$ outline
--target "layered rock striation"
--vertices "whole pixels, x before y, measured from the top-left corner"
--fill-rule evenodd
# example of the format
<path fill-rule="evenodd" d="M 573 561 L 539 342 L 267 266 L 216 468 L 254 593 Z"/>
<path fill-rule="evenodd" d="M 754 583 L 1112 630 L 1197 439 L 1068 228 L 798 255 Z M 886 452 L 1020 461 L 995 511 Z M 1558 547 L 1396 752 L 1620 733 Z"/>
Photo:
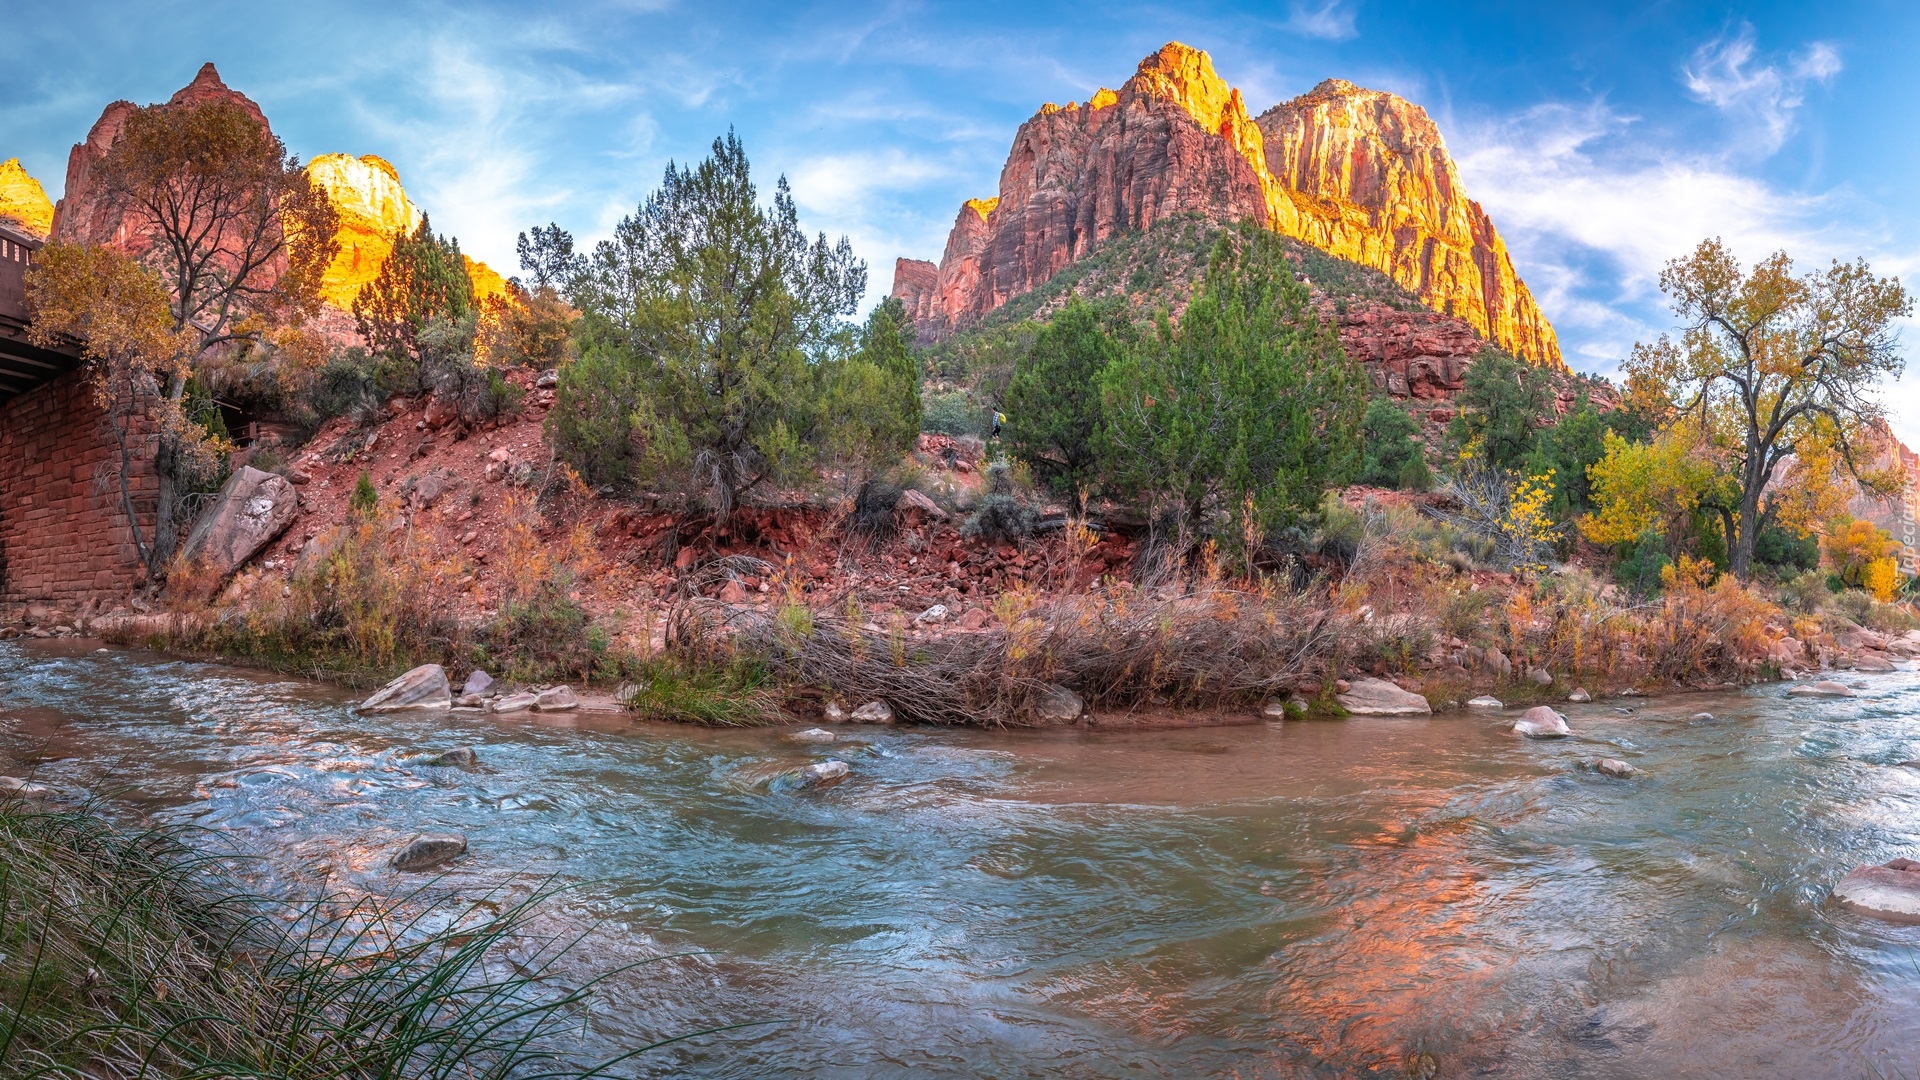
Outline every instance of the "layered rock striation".
<path fill-rule="evenodd" d="M 1147 57 L 1120 91 L 1100 90 L 1086 104 L 1047 105 L 1020 127 L 1001 175 L 999 196 L 962 206 L 939 264 L 900 259 L 892 292 L 907 305 L 923 341 L 935 341 L 972 324 L 1007 300 L 1037 287 L 1120 232 L 1145 229 L 1174 215 L 1197 213 L 1217 222 L 1251 219 L 1323 250 L 1388 274 L 1436 312 L 1459 318 L 1480 336 L 1537 363 L 1564 370 L 1555 334 L 1518 275 L 1490 219 L 1465 193 L 1436 127 L 1422 109 L 1395 96 L 1333 79 L 1253 120 L 1239 92 L 1217 76 L 1206 53 L 1173 42 Z"/>
<path fill-rule="evenodd" d="M 11 222 L 36 239 L 45 239 L 51 232 L 54 207 L 38 180 L 27 173 L 17 158 L 0 163 L 0 218 Z"/>

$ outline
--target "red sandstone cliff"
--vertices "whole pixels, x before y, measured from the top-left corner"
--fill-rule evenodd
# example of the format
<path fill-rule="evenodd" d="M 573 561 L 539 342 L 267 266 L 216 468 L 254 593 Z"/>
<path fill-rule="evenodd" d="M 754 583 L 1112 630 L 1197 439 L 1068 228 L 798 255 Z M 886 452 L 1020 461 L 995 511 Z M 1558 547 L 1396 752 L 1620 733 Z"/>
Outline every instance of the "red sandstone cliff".
<path fill-rule="evenodd" d="M 1460 317 L 1480 335 L 1534 361 L 1564 370 L 1554 333 L 1518 276 L 1491 220 L 1465 194 L 1436 128 L 1422 109 L 1394 96 L 1331 80 L 1253 121 L 1239 94 L 1215 73 L 1207 54 L 1173 42 L 1148 57 L 1120 91 L 1100 90 L 1087 104 L 1047 105 L 1018 129 L 995 199 L 969 201 L 961 210 L 939 266 L 904 258 L 896 267 L 895 292 L 914 315 L 922 340 L 938 340 L 1044 282 L 1121 230 L 1139 230 L 1175 214 L 1198 213 L 1217 221 L 1255 220 L 1336 255 L 1385 271 L 1435 310 Z"/>

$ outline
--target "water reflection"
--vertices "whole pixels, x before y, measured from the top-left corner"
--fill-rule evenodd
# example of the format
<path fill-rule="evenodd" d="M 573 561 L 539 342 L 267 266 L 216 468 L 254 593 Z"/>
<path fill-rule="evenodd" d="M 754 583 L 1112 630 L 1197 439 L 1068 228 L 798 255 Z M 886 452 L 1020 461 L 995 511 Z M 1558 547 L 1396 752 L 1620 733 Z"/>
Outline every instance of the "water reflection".
<path fill-rule="evenodd" d="M 597 1046 L 756 1018 L 789 1022 L 695 1041 L 646 1060 L 660 1076 L 1397 1076 L 1430 1061 L 1446 1076 L 1815 1076 L 1920 1074 L 1920 929 L 1860 921 L 1825 904 L 1830 883 L 1853 864 L 1920 852 L 1920 771 L 1898 765 L 1920 756 L 1920 679 L 1906 673 L 1869 678 L 1857 700 L 1789 702 L 1777 690 L 1569 708 L 1577 738 L 1544 744 L 1514 739 L 1501 718 L 1482 715 L 1112 735 L 868 731 L 861 746 L 792 744 L 773 732 L 709 732 L 592 718 L 569 727 L 459 715 L 353 717 L 346 696 L 307 684 L 146 656 L 0 644 L 0 714 L 9 751 L 34 755 L 43 779 L 107 792 L 266 856 L 261 873 L 283 886 L 404 887 L 384 860 L 417 829 L 463 830 L 474 850 L 444 884 L 468 895 L 516 876 L 580 882 L 546 917 L 555 934 L 594 926 L 574 964 L 583 972 L 670 954 L 606 985 L 590 1023 Z M 853 763 L 853 777 L 830 790 L 801 790 L 780 779 L 828 755 Z M 482 765 L 472 773 L 421 764 L 422 755 L 474 745 Z M 1595 757 L 1626 757 L 1641 771 L 1626 782 L 1593 773 Z"/>

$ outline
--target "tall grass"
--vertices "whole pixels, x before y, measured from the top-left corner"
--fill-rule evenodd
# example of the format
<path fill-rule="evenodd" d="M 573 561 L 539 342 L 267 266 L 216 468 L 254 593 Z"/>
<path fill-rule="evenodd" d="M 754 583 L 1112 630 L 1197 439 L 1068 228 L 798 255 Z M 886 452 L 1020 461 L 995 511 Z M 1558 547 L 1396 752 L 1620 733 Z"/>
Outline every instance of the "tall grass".
<path fill-rule="evenodd" d="M 553 963 L 572 942 L 528 939 L 528 917 L 546 893 L 498 906 L 485 898 L 449 908 L 416 895 L 389 902 L 330 900 L 292 908 L 251 895 L 226 880 L 214 860 L 189 848 L 175 830 L 122 831 L 91 809 L 47 809 L 14 800 L 0 803 L 0 1077 L 347 1078 L 358 1080 L 497 1080 L 598 1075 L 627 1057 L 592 1063 L 578 1060 L 589 988 L 548 989 Z M 530 955 L 502 956 L 509 938 Z"/>

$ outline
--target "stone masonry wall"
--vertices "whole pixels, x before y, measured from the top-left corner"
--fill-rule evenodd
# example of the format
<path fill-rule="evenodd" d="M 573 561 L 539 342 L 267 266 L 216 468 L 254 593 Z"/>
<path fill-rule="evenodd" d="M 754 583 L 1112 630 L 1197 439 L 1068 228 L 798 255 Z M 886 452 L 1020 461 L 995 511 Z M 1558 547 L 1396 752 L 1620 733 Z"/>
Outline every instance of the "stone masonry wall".
<path fill-rule="evenodd" d="M 83 372 L 73 372 L 0 405 L 0 604 L 44 603 L 64 610 L 109 606 L 126 599 L 140 577 L 139 559 L 124 517 L 112 463 L 118 457 L 104 413 L 94 402 Z M 155 487 L 150 471 L 136 475 L 135 512 L 151 514 Z"/>

